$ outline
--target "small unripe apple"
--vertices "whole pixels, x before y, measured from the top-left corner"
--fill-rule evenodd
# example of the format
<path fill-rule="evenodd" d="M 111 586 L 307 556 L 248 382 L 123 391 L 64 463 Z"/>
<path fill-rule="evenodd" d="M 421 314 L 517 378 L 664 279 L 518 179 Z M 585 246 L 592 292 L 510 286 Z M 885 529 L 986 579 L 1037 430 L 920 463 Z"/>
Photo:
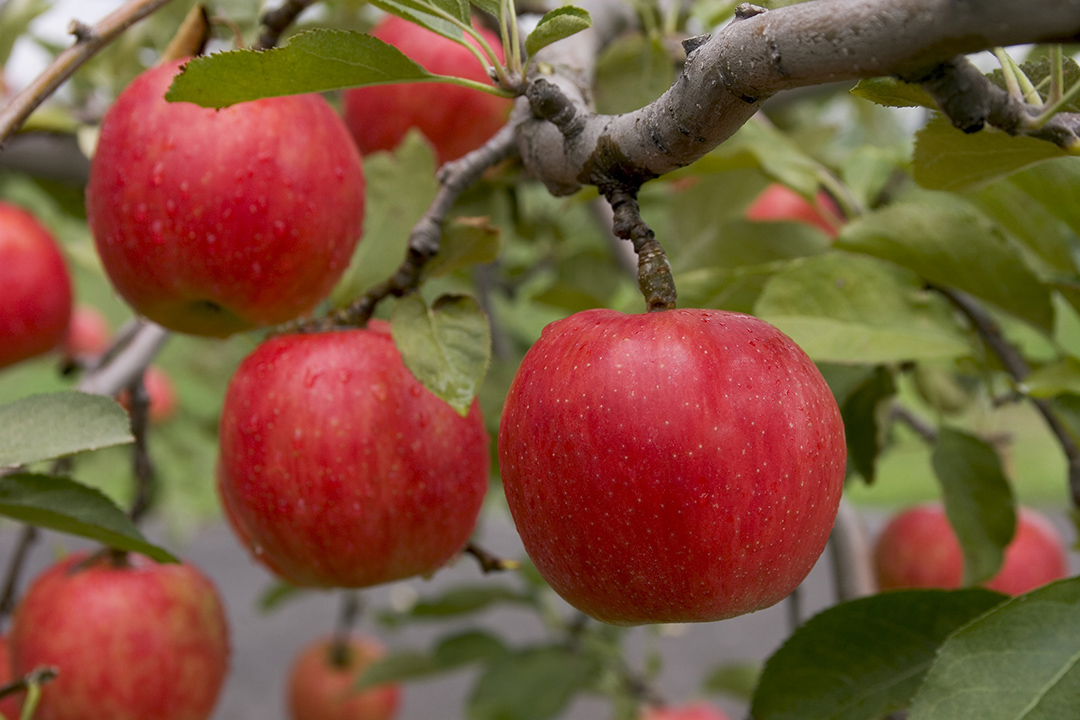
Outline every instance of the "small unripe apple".
<path fill-rule="evenodd" d="M 847 462 L 844 429 L 834 397 L 815 366 L 796 344 L 771 325 L 750 316 L 711 310 L 673 310 L 628 316 L 611 310 L 589 310 L 549 325 L 523 359 L 507 395 L 500 426 L 499 458 L 507 501 L 526 550 L 544 579 L 572 605 L 596 619 L 616 624 L 714 621 L 765 608 L 783 599 L 803 580 L 823 550 L 837 512 Z"/>
<path fill-rule="evenodd" d="M 729 720 L 727 715 L 707 703 L 699 702 L 681 706 L 664 706 L 648 708 L 642 712 L 640 720 Z"/>
<path fill-rule="evenodd" d="M 355 88 L 345 91 L 343 99 L 345 118 L 361 152 L 365 154 L 378 150 L 390 150 L 397 146 L 410 127 L 417 127 L 435 146 L 440 164 L 457 158 L 481 146 L 507 122 L 511 101 L 475 89 L 441 83 L 408 83 Z M 395 16 L 387 16 L 370 34 L 393 46 L 432 73 L 460 77 L 489 84 L 490 80 L 475 55 L 466 48 L 425 28 Z M 491 31 L 481 28 L 477 30 L 501 58 L 501 40 Z"/>
<path fill-rule="evenodd" d="M 143 377 L 144 386 L 149 402 L 149 420 L 153 423 L 162 423 L 175 415 L 179 405 L 178 395 L 173 382 L 169 375 L 162 369 L 153 365 L 146 368 Z M 130 392 L 123 390 L 118 396 L 118 400 L 130 413 L 131 409 Z"/>
<path fill-rule="evenodd" d="M 835 201 L 825 191 L 819 191 L 812 203 L 795 191 L 779 183 L 772 183 L 753 202 L 746 210 L 745 217 L 752 221 L 784 221 L 801 222 L 819 228 L 831 238 L 838 236 L 838 228 L 843 216 Z"/>
<path fill-rule="evenodd" d="M 70 276 L 60 249 L 51 234 L 28 212 L 11 204 L 0 202 L 0 368 L 46 353 L 61 344 L 66 334 L 72 307 L 72 292 Z"/>
<path fill-rule="evenodd" d="M 102 312 L 93 306 L 80 304 L 75 306 L 71 314 L 69 325 L 61 348 L 65 356 L 72 359 L 85 359 L 98 357 L 108 348 L 111 332 L 108 320 Z"/>
<path fill-rule="evenodd" d="M 104 117 L 87 189 L 87 214 L 104 267 L 116 289 L 137 311 L 168 328 L 194 334 L 217 336 L 288 321 L 310 310 L 327 295 L 347 266 L 362 230 L 364 187 L 360 158 L 344 124 L 322 97 L 311 95 L 268 98 L 213 111 L 188 103 L 168 103 L 163 98 L 180 64 L 176 61 L 143 72 L 124 90 Z"/>
<path fill-rule="evenodd" d="M 352 687 L 365 669 L 385 654 L 383 647 L 370 638 L 352 637 L 344 646 L 338 647 L 334 638 L 323 638 L 305 647 L 296 658 L 289 674 L 288 699 L 292 720 L 389 720 L 396 716 L 400 702 L 401 689 L 397 684 L 382 685 L 358 692 Z"/>
<path fill-rule="evenodd" d="M 261 345 L 238 367 L 228 387 L 220 424 L 219 488 L 226 513 L 241 539 L 258 559 L 291 583 L 304 586 L 364 587 L 435 571 L 462 549 L 474 527 L 488 483 L 489 439 L 476 403 L 465 418 L 421 385 L 405 367 L 385 323 L 373 320 L 367 329 L 274 337 Z"/>
<path fill-rule="evenodd" d="M 56 679 L 44 685 L 36 720 L 85 720 L 89 718 L 121 718 L 128 720 L 204 720 L 210 716 L 227 672 L 229 649 L 223 606 L 213 585 L 200 571 L 188 564 L 158 564 L 142 556 L 106 554 L 92 556 L 77 553 L 56 564 L 34 580 L 13 616 L 10 639 L 14 671 L 18 676 L 40 666 L 56 666 L 60 671 Z"/>
<path fill-rule="evenodd" d="M 898 514 L 888 523 L 879 536 L 874 551 L 875 567 L 880 588 L 960 588 L 963 580 L 964 564 L 962 549 L 942 505 L 934 503 L 913 507 Z M 1009 595 L 1019 595 L 1052 581 L 1065 577 L 1067 573 L 1067 555 L 1064 541 L 1049 519 L 1031 508 L 1022 507 L 1018 510 L 1016 531 L 1013 539 L 1005 550 L 1002 566 L 997 575 L 982 585 Z"/>

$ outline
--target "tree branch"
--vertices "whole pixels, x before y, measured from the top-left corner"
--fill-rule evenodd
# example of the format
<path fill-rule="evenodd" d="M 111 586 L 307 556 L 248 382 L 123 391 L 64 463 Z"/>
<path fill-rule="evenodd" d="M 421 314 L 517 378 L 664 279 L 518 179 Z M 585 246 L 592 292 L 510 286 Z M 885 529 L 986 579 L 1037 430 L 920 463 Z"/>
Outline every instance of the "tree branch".
<path fill-rule="evenodd" d="M 281 36 L 303 11 L 317 0 L 286 0 L 283 4 L 275 9 L 265 12 L 261 18 L 262 28 L 258 39 L 253 49 L 262 50 L 273 48 L 279 41 Z"/>
<path fill-rule="evenodd" d="M 843 498 L 840 503 L 835 524 L 830 537 L 829 545 L 833 562 L 834 582 L 837 601 L 842 602 L 873 594 L 878 589 L 873 570 L 870 543 L 861 519 L 856 510 Z"/>
<path fill-rule="evenodd" d="M 0 111 L 0 152 L 5 141 L 20 128 L 29 116 L 41 103 L 55 92 L 77 69 L 129 27 L 167 4 L 171 0 L 131 0 L 127 4 L 107 16 L 92 27 L 73 20 L 69 30 L 76 38 L 76 43 L 56 57 L 50 66 L 14 97 Z"/>
<path fill-rule="evenodd" d="M 1010 0 L 819 0 L 756 14 L 744 7 L 735 21 L 707 39 L 696 38 L 686 44 L 688 56 L 681 75 L 660 99 L 640 110 L 617 116 L 591 114 L 586 83 L 581 82 L 582 72 L 591 77 L 591 65 L 571 62 L 569 72 L 555 62 L 537 63 L 532 79 L 557 84 L 579 115 L 576 132 L 569 138 L 534 107 L 536 117 L 520 128 L 518 142 L 525 167 L 555 194 L 570 194 L 586 184 L 626 180 L 627 168 L 637 177 L 657 177 L 699 159 L 730 136 L 750 118 L 766 99 L 781 91 L 829 82 L 891 75 L 906 76 L 922 74 L 961 54 L 1017 43 L 1074 40 L 1080 36 L 1080 0 L 1050 0 L 1039 4 L 1038 12 L 1025 12 Z M 604 35 L 586 32 L 545 49 L 577 59 Z M 582 3 L 596 18 L 605 10 L 604 0 Z"/>

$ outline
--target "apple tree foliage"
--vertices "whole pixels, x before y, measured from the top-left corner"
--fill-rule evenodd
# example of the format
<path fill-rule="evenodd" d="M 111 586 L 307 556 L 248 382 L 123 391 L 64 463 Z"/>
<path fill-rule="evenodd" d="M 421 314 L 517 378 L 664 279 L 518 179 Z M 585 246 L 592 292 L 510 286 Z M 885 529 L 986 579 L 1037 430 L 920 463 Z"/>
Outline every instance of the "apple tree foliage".
<path fill-rule="evenodd" d="M 849 495 L 864 503 L 941 496 L 962 543 L 971 587 L 994 575 L 1013 532 L 1017 497 L 1065 504 L 1080 474 L 1080 160 L 1048 141 L 988 130 L 967 134 L 953 127 L 920 85 L 882 78 L 780 98 L 699 161 L 641 187 L 640 208 L 669 256 L 681 306 L 749 312 L 774 324 L 800 344 L 823 371 L 842 410 L 849 446 Z M 903 711 L 913 720 L 1073 716 L 1079 706 L 1080 582 L 1073 578 L 1010 599 L 983 589 L 896 592 L 844 601 L 803 623 L 759 672 L 736 667 L 702 668 L 703 691 L 747 693 L 753 718 L 879 719 Z M 423 269 L 422 293 L 379 305 L 412 372 L 459 409 L 478 394 L 494 434 L 503 397 L 519 361 L 546 323 L 593 306 L 640 312 L 642 299 L 601 221 L 595 189 L 558 199 L 508 161 L 489 171 L 459 198 L 443 229 L 441 249 Z M 583 621 L 558 604 L 528 561 L 517 571 L 421 598 L 409 608 L 380 612 L 386 625 L 454 620 L 508 606 L 535 612 L 549 630 L 549 642 L 523 647 L 486 630 L 450 631 L 431 647 L 394 651 L 359 680 L 362 686 L 474 668 L 476 676 L 465 717 L 534 720 L 557 716 L 582 692 L 608 697 L 616 717 L 632 718 L 659 666 L 658 660 L 631 667 L 623 648 L 632 631 Z M 74 380 L 58 372 L 55 357 L 0 371 L 0 467 L 0 515 L 167 559 L 170 553 L 148 542 L 120 508 L 131 504 L 130 428 L 115 402 L 72 391 Z M 366 35 L 376 15 L 354 0 L 331 0 L 301 19 L 281 48 L 260 52 L 237 50 L 196 59 L 171 91 L 172 98 L 218 107 L 259 97 L 437 78 L 394 49 Z M 217 417 L 229 374 L 261 337 L 254 333 L 224 341 L 173 337 L 159 360 L 177 379 L 183 407 L 179 417 L 152 431 L 149 449 L 158 471 L 155 511 L 179 530 L 218 513 L 213 484 Z M 365 157 L 368 208 L 364 236 L 344 277 L 322 310 L 342 307 L 396 272 L 411 232 L 438 192 L 434 153 L 424 138 L 412 133 L 397 149 Z M 677 7 L 654 2 L 634 3 L 638 24 L 599 51 L 593 88 L 598 111 L 618 114 L 649 103 L 672 85 L 681 57 L 672 41 L 731 19 L 735 2 L 702 0 Z M 92 129 L 104 106 L 169 40 L 191 2 L 168 5 L 83 66 L 66 89 L 32 116 L 22 132 L 92 149 Z M 4 165 L 0 153 L 0 198 L 32 208 L 65 245 L 81 299 L 102 307 L 116 324 L 130 316 L 107 288 L 86 227 L 79 171 L 50 176 L 31 166 Z M 1080 112 L 1075 46 L 1037 47 L 999 55 L 991 81 L 1034 102 L 1060 95 L 1055 111 Z M 808 224 L 747 221 L 744 209 L 769 183 L 783 183 L 809 199 L 824 188 L 846 215 L 835 240 Z M 589 13 L 569 6 L 537 17 L 499 75 L 522 74 L 534 53 L 590 26 Z M 372 5 L 460 40 L 473 8 L 461 0 L 373 0 Z M 0 63 L 19 37 L 34 38 L 31 22 L 48 0 L 11 0 L 0 6 Z M 214 10 L 250 38 L 258 28 L 258 8 L 240 0 L 221 0 Z M 512 7 L 490 0 L 472 3 L 508 28 Z M 270 608 L 297 591 L 276 586 L 263 599 Z M 227 50 L 233 39 L 220 32 L 214 47 Z M 62 47 L 37 39 L 51 53 Z"/>

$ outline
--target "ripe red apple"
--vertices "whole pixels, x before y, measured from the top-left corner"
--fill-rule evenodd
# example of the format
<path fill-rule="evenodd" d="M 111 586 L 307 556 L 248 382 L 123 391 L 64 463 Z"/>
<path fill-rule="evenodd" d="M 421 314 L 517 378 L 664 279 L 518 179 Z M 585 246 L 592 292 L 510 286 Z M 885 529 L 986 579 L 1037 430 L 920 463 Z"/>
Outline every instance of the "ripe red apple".
<path fill-rule="evenodd" d="M 362 153 L 394 149 L 410 127 L 417 127 L 435 146 L 440 164 L 457 158 L 481 146 L 507 122 L 511 102 L 482 91 L 443 83 L 408 83 L 356 88 L 344 92 L 345 119 Z M 432 73 L 461 77 L 490 84 L 490 80 L 477 59 L 468 49 L 423 27 L 394 16 L 387 16 L 370 34 L 393 46 Z M 494 33 L 482 28 L 478 31 L 501 58 L 501 41 Z"/>
<path fill-rule="evenodd" d="M 111 332 L 108 320 L 102 312 L 93 306 L 80 304 L 75 306 L 72 311 L 66 335 L 64 339 L 62 349 L 65 356 L 72 359 L 91 358 L 99 356 L 108 348 Z"/>
<path fill-rule="evenodd" d="M 791 221 L 805 223 L 819 228 L 831 238 L 838 236 L 838 228 L 843 216 L 835 201 L 824 191 L 818 191 L 814 203 L 810 203 L 806 198 L 784 185 L 774 182 L 768 186 L 753 202 L 746 210 L 745 217 L 750 220 L 759 221 Z"/>
<path fill-rule="evenodd" d="M 368 638 L 354 637 L 343 647 L 344 657 L 337 658 L 334 638 L 324 638 L 305 647 L 296 658 L 289 674 L 288 700 L 292 720 L 389 720 L 396 716 L 400 701 L 400 687 L 395 684 L 380 685 L 360 692 L 353 690 L 354 683 L 366 668 L 384 655 L 384 648 L 378 643 Z"/>
<path fill-rule="evenodd" d="M 149 402 L 149 420 L 153 423 L 161 423 L 175 415 L 179 405 L 178 396 L 173 382 L 168 374 L 162 369 L 156 366 L 148 366 L 144 372 L 143 381 Z M 118 400 L 130 413 L 131 409 L 130 392 L 123 390 L 118 396 Z"/>
<path fill-rule="evenodd" d="M 783 599 L 803 580 L 823 550 L 835 518 L 845 472 L 846 452 L 842 421 L 834 397 L 813 363 L 792 341 L 769 324 L 750 316 L 711 310 L 673 310 L 628 316 L 611 310 L 589 310 L 549 325 L 526 355 L 510 387 L 501 419 L 498 452 L 506 498 L 526 550 L 542 575 L 564 599 L 590 616 L 614 624 L 714 621 L 768 607 Z"/>
<path fill-rule="evenodd" d="M 488 482 L 489 442 L 477 404 L 464 418 L 422 386 L 407 370 L 384 322 L 373 321 L 367 329 L 276 337 L 262 344 L 241 363 L 228 387 L 220 424 L 219 487 L 226 513 L 240 537 L 258 559 L 292 583 L 305 586 L 363 587 L 435 571 L 463 548 L 473 530 Z"/>
<path fill-rule="evenodd" d="M 958 588 L 962 585 L 964 565 L 962 550 L 941 504 L 928 504 L 910 508 L 896 515 L 879 535 L 874 552 L 875 566 L 880 589 L 910 587 Z M 1067 560 L 1064 540 L 1050 521 L 1035 510 L 1022 507 L 1018 511 L 1016 532 L 1010 544 L 1006 547 L 1002 567 L 996 576 L 982 585 L 988 588 L 1012 595 L 1021 594 L 1067 575 Z"/>
<path fill-rule="evenodd" d="M 648 708 L 643 711 L 640 720 L 729 720 L 727 715 L 707 703 L 699 702 L 681 706 L 665 706 Z"/>
<path fill-rule="evenodd" d="M 103 264 L 115 288 L 137 311 L 168 328 L 189 333 L 218 336 L 293 319 L 309 310 L 327 295 L 348 264 L 362 228 L 364 187 L 360 158 L 343 122 L 319 95 L 268 98 L 214 111 L 187 103 L 167 103 L 163 96 L 180 64 L 175 62 L 150 69 L 134 79 L 105 115 L 87 189 L 87 214 Z"/>
<path fill-rule="evenodd" d="M 213 584 L 198 570 L 189 564 L 159 564 L 139 555 L 97 555 L 77 554 L 67 557 L 35 579 L 13 616 L 10 639 L 14 671 L 20 675 L 42 665 L 58 667 L 59 677 L 43 686 L 36 720 L 85 720 L 89 718 L 123 718 L 127 720 L 206 720 L 212 712 L 227 671 L 229 651 L 223 608 Z"/>
<path fill-rule="evenodd" d="M 72 293 L 70 276 L 60 249 L 51 235 L 29 212 L 10 204 L 0 202 L 0 320 L 0 368 L 47 352 L 62 342 L 66 334 L 72 305 Z"/>
<path fill-rule="evenodd" d="M 15 681 L 17 677 L 12 669 L 10 646 L 6 635 L 0 635 L 0 686 L 6 685 Z M 22 704 L 25 692 L 18 692 L 0 699 L 0 711 L 7 720 L 18 720 L 21 713 Z"/>

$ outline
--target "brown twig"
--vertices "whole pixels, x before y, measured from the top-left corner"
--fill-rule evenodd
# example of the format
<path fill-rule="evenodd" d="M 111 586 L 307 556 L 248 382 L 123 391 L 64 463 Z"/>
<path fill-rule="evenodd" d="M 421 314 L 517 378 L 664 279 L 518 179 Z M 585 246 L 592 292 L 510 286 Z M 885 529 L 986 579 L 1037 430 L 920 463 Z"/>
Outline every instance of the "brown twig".
<path fill-rule="evenodd" d="M 890 409 L 890 414 L 893 419 L 904 423 L 920 436 L 926 443 L 933 444 L 937 442 L 938 436 L 938 430 L 925 420 L 917 415 L 908 408 L 895 402 Z"/>
<path fill-rule="evenodd" d="M 473 556 L 478 562 L 483 572 L 487 573 L 510 570 L 515 570 L 521 568 L 521 562 L 514 560 L 501 558 L 483 549 L 473 542 L 469 542 L 464 548 L 463 553 Z"/>
<path fill-rule="evenodd" d="M 32 525 L 24 525 L 14 551 L 10 560 L 2 591 L 0 595 L 0 618 L 8 617 L 14 609 L 16 602 L 18 584 L 30 550 L 36 541 L 38 534 L 37 528 Z"/>
<path fill-rule="evenodd" d="M 31 684 L 41 685 L 55 679 L 59 674 L 59 668 L 52 666 L 43 666 L 36 668 L 17 680 L 0 686 L 0 699 L 19 692 L 27 690 Z"/>
<path fill-rule="evenodd" d="M 1023 383 L 1032 370 L 1023 355 L 1005 339 L 998 325 L 979 303 L 965 293 L 947 287 L 933 286 L 967 317 L 983 341 L 999 359 L 1006 371 L 1017 384 Z M 1042 398 L 1030 398 L 1065 452 L 1068 467 L 1068 479 L 1071 499 L 1074 508 L 1080 508 L 1080 448 L 1065 426 L 1055 413 L 1050 402 Z"/>
<path fill-rule="evenodd" d="M 613 232 L 618 237 L 631 242 L 638 257 L 638 287 L 646 299 L 647 310 L 651 312 L 675 308 L 677 295 L 670 264 L 652 229 L 642 219 L 635 189 L 616 189 L 605 193 L 613 211 Z"/>
<path fill-rule="evenodd" d="M 53 94 L 76 70 L 133 24 L 146 17 L 167 4 L 171 0 L 132 0 L 107 16 L 94 26 L 88 26 L 73 20 L 71 31 L 76 37 L 76 43 L 59 54 L 49 66 L 0 110 L 0 151 L 7 139 L 20 128 L 29 116 L 42 102 Z"/>
<path fill-rule="evenodd" d="M 342 603 L 337 625 L 335 631 L 330 653 L 330 661 L 336 667 L 344 668 L 348 666 L 351 652 L 349 644 L 353 629 L 360 615 L 362 608 L 359 592 L 353 590 L 345 590 L 342 595 Z"/>
<path fill-rule="evenodd" d="M 291 25 L 302 12 L 315 2 L 315 0 L 287 0 L 278 8 L 265 12 L 261 19 L 262 28 L 258 40 L 252 49 L 261 50 L 272 48 L 277 44 L 285 30 Z"/>
<path fill-rule="evenodd" d="M 136 485 L 133 503 L 129 514 L 132 521 L 138 523 L 150 507 L 154 493 L 156 472 L 148 450 L 149 407 L 150 399 L 144 381 L 144 375 L 140 375 L 128 388 L 132 432 L 134 437 L 133 454 L 133 467 Z"/>

